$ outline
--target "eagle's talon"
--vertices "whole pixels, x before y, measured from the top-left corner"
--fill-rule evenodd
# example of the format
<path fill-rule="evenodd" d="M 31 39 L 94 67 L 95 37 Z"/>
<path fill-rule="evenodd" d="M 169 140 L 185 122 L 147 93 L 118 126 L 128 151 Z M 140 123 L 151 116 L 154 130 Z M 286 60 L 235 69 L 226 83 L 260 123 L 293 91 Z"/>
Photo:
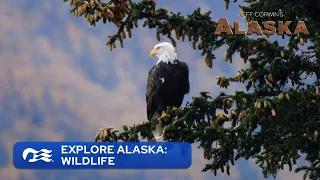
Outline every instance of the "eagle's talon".
<path fill-rule="evenodd" d="M 175 111 L 180 109 L 176 107 L 173 107 L 172 110 Z"/>
<path fill-rule="evenodd" d="M 164 111 L 162 111 L 162 113 L 160 117 L 158 119 L 159 121 L 168 117 L 170 116 Z"/>

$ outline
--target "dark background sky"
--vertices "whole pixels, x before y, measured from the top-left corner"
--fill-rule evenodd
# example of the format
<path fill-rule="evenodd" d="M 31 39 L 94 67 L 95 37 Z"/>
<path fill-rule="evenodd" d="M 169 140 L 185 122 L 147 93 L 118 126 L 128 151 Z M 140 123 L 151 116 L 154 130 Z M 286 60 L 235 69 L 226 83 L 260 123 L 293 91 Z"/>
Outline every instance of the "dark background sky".
<path fill-rule="evenodd" d="M 157 43 L 154 30 L 140 28 L 133 31 L 133 39 L 125 39 L 125 46 L 110 52 L 106 46 L 107 36 L 117 32 L 112 25 L 99 24 L 94 28 L 90 27 L 84 18 L 74 18 L 70 12 L 70 6 L 62 1 L 18 0 L 20 1 L 2 0 L 0 4 L 0 150 L 0 179 L 8 180 L 68 179 L 162 179 L 166 180 L 175 179 L 228 179 L 232 180 L 263 179 L 259 168 L 255 165 L 253 160 L 239 160 L 231 170 L 231 176 L 221 175 L 215 178 L 212 172 L 204 173 L 200 172 L 206 162 L 203 158 L 202 151 L 193 146 L 193 164 L 190 169 L 184 170 L 16 170 L 12 164 L 12 148 L 14 143 L 20 141 L 92 141 L 98 129 L 108 125 L 119 128 L 124 124 L 132 125 L 146 120 L 145 89 L 148 70 L 156 63 L 156 58 L 149 58 L 149 52 Z M 214 62 L 212 69 L 207 68 L 199 52 L 192 50 L 190 42 L 178 42 L 178 58 L 188 63 L 190 68 L 191 93 L 185 99 L 184 103 L 201 91 L 206 90 L 211 92 L 215 95 L 222 90 L 215 84 L 215 76 L 231 76 L 245 66 L 239 56 L 234 57 L 234 61 L 232 65 L 223 61 L 225 47 L 215 52 L 217 58 Z M 217 21 L 222 17 L 228 17 L 230 24 L 235 20 L 240 20 L 243 28 L 246 27 L 243 20 L 239 17 L 239 9 L 236 4 L 231 4 L 228 12 L 224 8 L 224 1 L 220 0 L 214 1 L 204 0 L 190 1 L 192 0 L 178 1 L 161 0 L 157 2 L 157 6 L 169 9 L 174 12 L 180 11 L 185 15 L 191 13 L 195 8 L 200 6 L 203 12 L 211 10 L 213 19 Z M 295 180 L 301 179 L 301 174 L 297 174 L 284 170 L 279 174 L 277 179 L 282 180 L 288 179 Z M 243 88 L 243 85 L 235 84 L 226 91 L 231 93 L 235 90 Z M 162 41 L 168 40 L 162 37 Z"/>

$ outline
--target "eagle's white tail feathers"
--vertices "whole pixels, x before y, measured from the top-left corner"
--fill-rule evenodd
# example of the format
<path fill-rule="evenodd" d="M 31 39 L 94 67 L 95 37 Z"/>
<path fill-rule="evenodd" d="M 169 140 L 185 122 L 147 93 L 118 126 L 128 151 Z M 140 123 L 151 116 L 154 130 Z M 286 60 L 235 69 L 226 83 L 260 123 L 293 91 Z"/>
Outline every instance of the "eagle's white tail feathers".
<path fill-rule="evenodd" d="M 153 114 L 152 118 L 150 119 L 157 119 L 161 116 L 161 112 L 157 111 L 156 110 Z"/>
<path fill-rule="evenodd" d="M 152 132 L 155 138 L 156 139 L 160 139 L 162 137 L 163 131 L 164 128 L 160 126 L 159 122 L 156 126 L 154 131 Z M 161 112 L 157 111 L 156 110 L 153 114 L 152 119 L 157 119 L 161 116 Z"/>
<path fill-rule="evenodd" d="M 157 124 L 154 131 L 153 130 L 153 134 L 155 138 L 156 139 L 160 139 L 161 138 L 163 134 L 163 130 L 164 128 L 159 125 L 161 124 Z"/>

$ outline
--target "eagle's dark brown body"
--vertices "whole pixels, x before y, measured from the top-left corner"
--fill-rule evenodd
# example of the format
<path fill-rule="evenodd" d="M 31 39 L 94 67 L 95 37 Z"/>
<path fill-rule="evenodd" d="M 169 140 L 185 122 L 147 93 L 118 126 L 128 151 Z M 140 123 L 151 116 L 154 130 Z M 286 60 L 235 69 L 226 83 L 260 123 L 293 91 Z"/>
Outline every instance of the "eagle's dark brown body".
<path fill-rule="evenodd" d="M 167 106 L 176 107 L 180 107 L 183 101 L 185 94 L 189 93 L 190 86 L 189 83 L 189 72 L 188 65 L 184 62 L 179 61 L 175 59 L 174 63 L 168 63 L 161 62 L 156 65 L 149 71 L 149 75 L 147 83 L 146 93 L 147 111 L 148 120 L 155 118 L 155 113 L 157 117 L 160 116 L 161 112 L 166 109 Z"/>

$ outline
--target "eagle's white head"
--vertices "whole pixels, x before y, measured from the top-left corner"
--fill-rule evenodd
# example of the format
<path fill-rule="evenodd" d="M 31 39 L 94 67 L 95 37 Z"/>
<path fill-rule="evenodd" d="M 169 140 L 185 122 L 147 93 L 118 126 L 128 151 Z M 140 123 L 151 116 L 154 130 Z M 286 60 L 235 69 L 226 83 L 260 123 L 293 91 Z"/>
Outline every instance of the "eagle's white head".
<path fill-rule="evenodd" d="M 177 55 L 175 47 L 170 43 L 168 42 L 163 42 L 154 46 L 154 49 L 150 52 L 150 56 L 157 56 L 158 58 L 157 64 L 161 62 L 161 61 L 168 64 L 169 62 L 173 64 L 176 59 L 177 59 Z"/>

